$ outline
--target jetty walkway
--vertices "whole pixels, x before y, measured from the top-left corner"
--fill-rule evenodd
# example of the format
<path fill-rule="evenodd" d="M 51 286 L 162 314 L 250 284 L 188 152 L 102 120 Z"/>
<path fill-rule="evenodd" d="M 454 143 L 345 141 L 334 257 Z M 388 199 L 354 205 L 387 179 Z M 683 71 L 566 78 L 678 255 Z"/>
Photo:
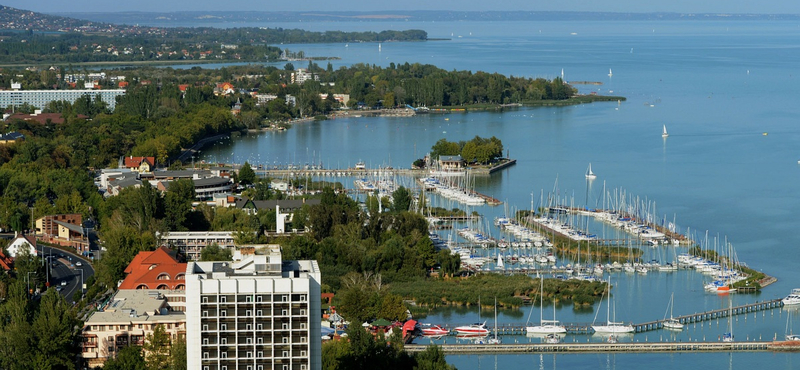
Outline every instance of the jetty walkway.
<path fill-rule="evenodd" d="M 751 303 L 730 308 L 724 308 L 675 317 L 675 318 L 685 325 L 724 318 L 730 315 L 736 316 L 758 311 L 768 310 L 783 307 L 782 299 L 775 299 L 767 301 Z M 502 324 L 497 326 L 497 331 L 499 335 L 526 335 L 526 324 Z M 592 323 L 562 323 L 568 334 L 591 334 L 595 331 L 591 328 Z M 664 320 L 656 320 L 648 322 L 636 324 L 631 324 L 634 328 L 636 333 L 641 333 L 661 329 L 663 328 Z M 442 327 L 454 333 L 454 328 L 464 324 L 443 324 Z"/>
<path fill-rule="evenodd" d="M 447 354 L 493 354 L 516 353 L 586 353 L 609 352 L 638 352 L 642 353 L 665 352 L 712 352 L 716 351 L 733 352 L 800 350 L 800 346 L 786 346 L 784 342 L 775 342 L 760 341 L 756 342 L 634 342 L 612 343 L 562 343 L 552 344 L 542 343 L 508 344 L 489 345 L 485 344 L 444 344 L 439 346 Z M 409 344 L 404 347 L 407 352 L 422 352 L 429 346 Z"/>

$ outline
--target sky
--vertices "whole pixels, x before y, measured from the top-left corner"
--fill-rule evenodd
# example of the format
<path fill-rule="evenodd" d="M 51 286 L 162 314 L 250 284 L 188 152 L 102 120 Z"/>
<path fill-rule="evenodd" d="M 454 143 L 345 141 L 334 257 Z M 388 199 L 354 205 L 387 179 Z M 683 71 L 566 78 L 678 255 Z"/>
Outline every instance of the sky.
<path fill-rule="evenodd" d="M 62 0 L 1 0 L 2 5 L 45 13 L 138 11 L 155 12 L 194 11 L 349 11 L 416 10 L 507 11 L 511 10 L 534 11 L 573 11 L 649 13 L 653 12 L 702 13 L 800 14 L 800 0 L 670 0 L 666 1 L 636 0 L 499 0 L 492 1 L 478 0 L 441 0 L 437 1 L 423 0 L 386 1 L 364 0 L 331 0 L 269 1 L 235 0 L 222 1 L 216 0 L 137 0 L 133 1 L 79 0 L 66 1 Z"/>

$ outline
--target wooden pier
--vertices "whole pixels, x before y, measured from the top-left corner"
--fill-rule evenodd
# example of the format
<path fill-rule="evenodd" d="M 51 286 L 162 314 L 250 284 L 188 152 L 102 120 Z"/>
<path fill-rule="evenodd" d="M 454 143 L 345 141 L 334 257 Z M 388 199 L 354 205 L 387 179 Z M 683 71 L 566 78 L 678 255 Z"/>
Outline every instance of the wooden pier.
<path fill-rule="evenodd" d="M 533 353 L 586 353 L 609 352 L 647 353 L 662 352 L 749 352 L 787 350 L 783 342 L 771 342 L 760 341 L 756 342 L 633 342 L 611 343 L 563 343 L 553 344 L 539 343 L 490 345 L 484 344 L 449 344 L 439 345 L 446 354 L 488 354 Z M 407 352 L 420 352 L 426 349 L 428 345 L 410 344 L 404 347 Z"/>
<path fill-rule="evenodd" d="M 713 320 L 728 317 L 730 313 L 734 316 L 758 311 L 769 310 L 782 307 L 783 303 L 781 299 L 777 299 L 768 301 L 752 303 L 730 308 L 723 308 L 715 310 L 676 317 L 675 319 L 685 325 L 699 322 Z M 635 333 L 644 332 L 663 328 L 664 319 L 634 325 Z"/>

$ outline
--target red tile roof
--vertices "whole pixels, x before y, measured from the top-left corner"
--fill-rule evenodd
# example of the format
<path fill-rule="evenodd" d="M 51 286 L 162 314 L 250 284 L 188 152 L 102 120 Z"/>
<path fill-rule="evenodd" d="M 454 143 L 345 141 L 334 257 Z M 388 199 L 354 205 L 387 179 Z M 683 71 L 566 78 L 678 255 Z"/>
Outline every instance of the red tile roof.
<path fill-rule="evenodd" d="M 185 289 L 185 275 L 187 264 L 178 262 L 173 256 L 169 254 L 169 249 L 165 247 L 161 247 L 151 252 L 139 252 L 125 270 L 127 276 L 120 285 L 118 289 Z"/>
<path fill-rule="evenodd" d="M 0 268 L 1 268 L 6 271 L 10 271 L 13 260 L 9 257 L 5 256 L 1 250 L 0 253 Z"/>
<path fill-rule="evenodd" d="M 54 124 L 63 124 L 65 121 L 63 116 L 59 113 L 47 113 L 31 114 L 15 113 L 8 118 L 11 120 L 17 119 L 24 120 L 32 120 L 37 122 L 41 124 L 47 124 L 48 120 Z M 78 118 L 87 119 L 89 116 L 81 115 L 77 115 Z"/>
<path fill-rule="evenodd" d="M 143 161 L 147 160 L 152 167 L 155 163 L 155 158 L 153 157 L 135 157 L 129 156 L 124 158 L 124 167 L 127 168 L 139 168 L 139 167 Z"/>

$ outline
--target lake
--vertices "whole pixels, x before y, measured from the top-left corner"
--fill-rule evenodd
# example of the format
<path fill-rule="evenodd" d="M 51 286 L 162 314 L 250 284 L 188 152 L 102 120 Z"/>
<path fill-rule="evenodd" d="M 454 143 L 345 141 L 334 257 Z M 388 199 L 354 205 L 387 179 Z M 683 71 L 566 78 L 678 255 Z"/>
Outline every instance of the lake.
<path fill-rule="evenodd" d="M 438 139 L 468 140 L 477 135 L 498 137 L 518 164 L 486 178 L 475 178 L 476 190 L 506 202 L 509 207 L 475 207 L 489 221 L 511 209 L 529 209 L 531 200 L 552 191 L 557 180 L 559 196 L 593 207 L 602 203 L 603 190 L 621 189 L 655 204 L 657 215 L 676 222 L 683 233 L 689 227 L 695 240 L 717 237 L 732 244 L 739 260 L 780 280 L 757 295 L 731 295 L 732 305 L 783 297 L 797 285 L 798 210 L 800 206 L 800 157 L 797 98 L 800 51 L 800 24 L 788 21 L 656 21 L 650 22 L 597 21 L 591 22 L 418 22 L 377 23 L 343 22 L 308 24 L 262 25 L 271 27 L 358 30 L 423 28 L 432 37 L 450 40 L 411 43 L 287 45 L 281 47 L 305 51 L 308 56 L 337 56 L 334 67 L 353 64 L 426 63 L 449 69 L 496 72 L 510 75 L 553 78 L 563 73 L 566 81 L 599 81 L 603 85 L 576 85 L 581 91 L 625 96 L 628 100 L 566 107 L 522 108 L 507 111 L 418 116 L 410 118 L 353 118 L 298 124 L 285 132 L 265 132 L 205 148 L 201 158 L 210 161 L 286 164 L 320 163 L 327 168 L 348 168 L 361 159 L 369 166 L 409 167 L 413 159 L 422 157 Z M 460 369 L 516 368 L 639 367 L 666 368 L 702 366 L 748 368 L 769 362 L 772 368 L 789 369 L 800 359 L 796 354 L 740 353 L 732 354 L 543 355 L 447 356 Z M 691 270 L 668 274 L 612 275 L 618 320 L 640 322 L 663 318 L 671 292 L 675 292 L 675 315 L 727 307 L 729 297 L 705 293 L 701 287 L 705 277 Z M 783 337 L 790 311 L 776 310 L 739 317 L 733 323 L 737 341 Z M 675 339 L 684 340 L 713 339 L 726 330 L 727 320 L 689 327 Z M 440 323 L 466 323 L 478 319 L 477 310 L 451 309 L 431 314 L 425 321 Z M 599 309 L 604 320 L 606 300 L 593 311 L 576 311 L 570 306 L 558 307 L 557 317 L 564 322 L 591 322 Z M 525 310 L 499 313 L 498 322 L 524 323 L 529 313 Z M 658 331 L 636 335 L 632 340 L 660 340 L 671 334 Z M 589 163 L 598 177 L 588 190 L 584 174 Z M 492 314 L 484 312 L 480 316 L 491 326 Z M 662 124 L 667 126 L 671 136 L 661 138 Z M 566 341 L 591 339 L 569 336 Z M 505 342 L 530 339 L 508 337 Z M 538 320 L 538 306 L 532 316 Z"/>

